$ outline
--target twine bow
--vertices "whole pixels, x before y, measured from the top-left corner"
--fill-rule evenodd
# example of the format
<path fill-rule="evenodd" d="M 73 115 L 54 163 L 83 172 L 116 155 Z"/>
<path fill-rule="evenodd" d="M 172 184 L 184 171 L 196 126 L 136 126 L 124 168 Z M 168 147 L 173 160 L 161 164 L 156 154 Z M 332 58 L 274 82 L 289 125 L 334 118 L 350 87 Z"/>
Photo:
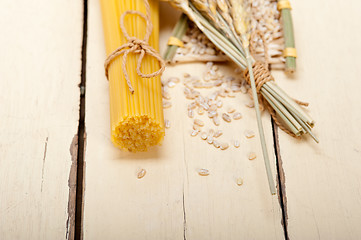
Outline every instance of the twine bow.
<path fill-rule="evenodd" d="M 136 71 L 139 76 L 143 78 L 149 78 L 154 77 L 160 75 L 164 72 L 165 68 L 165 63 L 164 61 L 156 50 L 150 46 L 148 42 L 152 31 L 153 27 L 152 23 L 150 19 L 150 7 L 148 1 L 144 0 L 144 2 L 146 9 L 146 15 L 139 11 L 132 10 L 128 10 L 123 13 L 120 18 L 120 27 L 124 36 L 128 42 L 124 44 L 115 50 L 109 55 L 105 61 L 104 65 L 105 69 L 105 74 L 108 80 L 108 69 L 112 61 L 117 57 L 123 54 L 122 69 L 124 75 L 130 92 L 133 94 L 134 92 L 126 67 L 127 57 L 129 53 L 140 54 L 137 63 Z M 129 36 L 124 24 L 124 17 L 129 14 L 134 14 L 139 16 L 146 20 L 146 31 L 145 36 L 143 40 L 137 38 Z M 146 54 L 150 55 L 158 60 L 160 64 L 160 69 L 157 71 L 149 74 L 145 74 L 140 71 L 143 59 Z"/>

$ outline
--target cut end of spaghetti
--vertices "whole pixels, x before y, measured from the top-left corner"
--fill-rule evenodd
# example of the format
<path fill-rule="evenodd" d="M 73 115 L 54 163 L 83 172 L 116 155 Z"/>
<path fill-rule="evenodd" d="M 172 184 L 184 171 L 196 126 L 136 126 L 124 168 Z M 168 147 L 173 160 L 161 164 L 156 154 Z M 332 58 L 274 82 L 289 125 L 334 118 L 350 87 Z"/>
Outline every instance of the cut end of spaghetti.
<path fill-rule="evenodd" d="M 120 122 L 115 127 L 115 129 L 112 129 L 112 141 L 115 146 L 121 149 L 131 152 L 143 152 L 148 150 L 152 146 L 161 144 L 164 136 L 164 124 L 157 121 L 153 119 L 146 115 L 136 116 L 129 117 Z"/>

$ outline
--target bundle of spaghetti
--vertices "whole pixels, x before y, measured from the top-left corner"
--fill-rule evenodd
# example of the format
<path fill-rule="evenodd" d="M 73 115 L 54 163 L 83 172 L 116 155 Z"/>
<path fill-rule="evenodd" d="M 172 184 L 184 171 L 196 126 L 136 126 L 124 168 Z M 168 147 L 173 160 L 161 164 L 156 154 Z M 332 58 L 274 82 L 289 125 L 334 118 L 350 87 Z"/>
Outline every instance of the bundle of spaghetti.
<path fill-rule="evenodd" d="M 151 146 L 159 144 L 162 142 L 164 135 L 164 123 L 161 92 L 161 83 L 159 75 L 151 78 L 143 78 L 137 74 L 137 66 L 141 54 L 134 52 L 129 52 L 125 61 L 126 73 L 122 70 L 123 56 L 118 56 L 111 61 L 107 67 L 109 84 L 110 103 L 111 138 L 114 145 L 119 148 L 133 152 L 146 151 Z M 123 13 L 129 10 L 139 11 L 145 15 L 147 14 L 145 4 L 143 0 L 100 0 L 101 6 L 107 57 L 115 50 L 129 41 L 120 27 L 120 20 Z M 145 18 L 135 14 L 129 13 L 124 16 L 124 26 L 129 36 L 138 39 L 143 39 L 148 26 Z M 159 8 L 157 0 L 149 0 L 150 12 L 150 20 L 153 25 L 153 30 L 149 38 L 148 45 L 158 52 L 159 36 Z M 160 69 L 160 64 L 158 60 L 152 56 L 145 54 L 141 63 L 140 72 L 146 74 L 153 73 Z M 130 87 L 127 83 L 126 74 L 128 74 L 131 85 L 135 93 L 131 92 Z"/>

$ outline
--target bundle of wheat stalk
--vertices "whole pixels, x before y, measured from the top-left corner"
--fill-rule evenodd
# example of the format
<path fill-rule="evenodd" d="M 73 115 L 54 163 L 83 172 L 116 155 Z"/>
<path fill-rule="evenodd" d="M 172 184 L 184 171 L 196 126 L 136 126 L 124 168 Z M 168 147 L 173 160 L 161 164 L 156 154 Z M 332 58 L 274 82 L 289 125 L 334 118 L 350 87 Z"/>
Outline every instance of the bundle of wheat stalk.
<path fill-rule="evenodd" d="M 269 68 L 272 69 L 284 70 L 290 73 L 290 66 L 286 63 L 291 63 L 292 57 L 288 57 L 284 56 L 284 48 L 287 47 L 288 39 L 293 40 L 289 36 L 292 29 L 286 28 L 293 25 L 288 24 L 287 18 L 282 17 L 282 21 L 280 21 L 281 12 L 277 8 L 277 1 L 273 0 L 247 0 L 246 11 L 250 17 L 249 32 L 259 31 L 262 33 L 267 44 L 268 51 L 267 52 L 268 56 Z M 196 26 L 190 21 L 184 21 L 186 15 L 182 14 L 174 28 L 172 35 L 169 39 L 167 50 L 163 58 L 170 64 L 178 63 L 205 62 L 225 62 L 229 59 L 224 56 L 223 52 L 219 51 Z M 259 36 L 254 36 L 251 43 L 256 46 L 252 55 L 256 59 L 264 59 L 265 50 L 262 46 L 262 38 Z M 286 26 L 283 30 L 281 22 Z M 282 9 L 282 12 L 290 10 L 288 9 Z M 173 41 L 174 37 L 180 41 Z M 287 52 L 291 53 L 288 48 Z M 187 31 L 183 31 L 187 28 Z"/>
<path fill-rule="evenodd" d="M 268 69 L 267 63 L 256 61 L 252 56 L 250 52 L 250 42 L 251 34 L 249 31 L 249 17 L 247 14 L 243 0 L 169 0 L 174 6 L 182 10 L 210 40 L 244 71 L 244 75 L 251 86 L 260 137 L 267 175 L 271 193 L 275 194 L 276 192 L 271 171 L 264 133 L 260 112 L 258 96 L 267 108 L 275 121 L 280 127 L 291 135 L 298 137 L 303 134 L 308 133 L 317 141 L 316 137 L 312 134 L 311 129 L 314 125 L 314 122 L 300 106 L 274 83 L 274 80 Z"/>

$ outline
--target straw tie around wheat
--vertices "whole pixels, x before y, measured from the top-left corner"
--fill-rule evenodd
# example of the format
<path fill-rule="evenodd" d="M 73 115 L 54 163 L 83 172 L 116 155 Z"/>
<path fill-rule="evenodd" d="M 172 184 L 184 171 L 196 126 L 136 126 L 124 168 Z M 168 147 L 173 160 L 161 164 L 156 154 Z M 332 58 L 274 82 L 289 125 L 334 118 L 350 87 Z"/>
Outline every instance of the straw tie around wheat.
<path fill-rule="evenodd" d="M 282 125 L 280 121 L 277 119 L 276 114 L 272 107 L 265 101 L 263 97 L 260 93 L 260 91 L 264 83 L 271 81 L 274 81 L 274 79 L 271 75 L 268 69 L 266 68 L 264 63 L 259 61 L 256 61 L 252 66 L 257 92 L 262 102 L 266 107 L 277 126 L 288 134 L 294 137 L 297 137 L 294 133 L 290 131 Z M 250 83 L 250 78 L 248 69 L 246 69 L 244 73 L 244 75 L 248 83 Z"/>
<path fill-rule="evenodd" d="M 268 61 L 269 57 L 268 52 L 268 47 L 262 32 L 258 31 L 254 31 L 251 36 L 250 46 L 249 46 L 252 56 L 255 52 L 255 48 L 253 45 L 253 39 L 258 35 L 261 39 L 263 43 L 264 51 L 264 62 L 259 61 L 255 61 L 252 66 L 256 87 L 257 92 L 261 99 L 261 100 L 266 107 L 272 118 L 277 126 L 282 130 L 288 134 L 293 137 L 298 138 L 294 133 L 290 131 L 285 127 L 283 125 L 278 119 L 276 115 L 275 110 L 271 107 L 260 93 L 262 86 L 266 83 L 270 81 L 274 81 L 274 79 L 270 72 L 268 68 L 269 64 Z M 248 69 L 245 69 L 244 76 L 248 83 L 250 84 L 250 78 Z M 307 106 L 309 104 L 294 99 L 294 101 L 300 105 Z"/>
<path fill-rule="evenodd" d="M 148 42 L 153 28 L 153 25 L 150 19 L 150 7 L 148 1 L 144 0 L 144 2 L 146 9 L 146 15 L 139 11 L 132 10 L 128 10 L 123 13 L 120 18 L 120 28 L 123 34 L 128 41 L 128 42 L 124 44 L 115 50 L 109 55 L 105 61 L 104 65 L 105 69 L 105 74 L 108 80 L 108 69 L 113 59 L 123 54 L 122 69 L 124 75 L 128 86 L 131 93 L 133 94 L 134 92 L 126 67 L 127 57 L 129 53 L 140 53 L 140 55 L 137 62 L 137 66 L 136 70 L 138 75 L 143 78 L 151 78 L 160 75 L 164 72 L 165 68 L 165 63 L 164 61 L 156 50 L 150 46 Z M 130 37 L 124 25 L 124 17 L 129 14 L 134 14 L 139 16 L 146 20 L 146 31 L 144 39 L 142 40 L 135 37 Z M 146 53 L 147 54 L 155 58 L 159 61 L 160 65 L 160 69 L 158 71 L 148 74 L 142 73 L 140 69 L 142 64 L 143 59 Z"/>

